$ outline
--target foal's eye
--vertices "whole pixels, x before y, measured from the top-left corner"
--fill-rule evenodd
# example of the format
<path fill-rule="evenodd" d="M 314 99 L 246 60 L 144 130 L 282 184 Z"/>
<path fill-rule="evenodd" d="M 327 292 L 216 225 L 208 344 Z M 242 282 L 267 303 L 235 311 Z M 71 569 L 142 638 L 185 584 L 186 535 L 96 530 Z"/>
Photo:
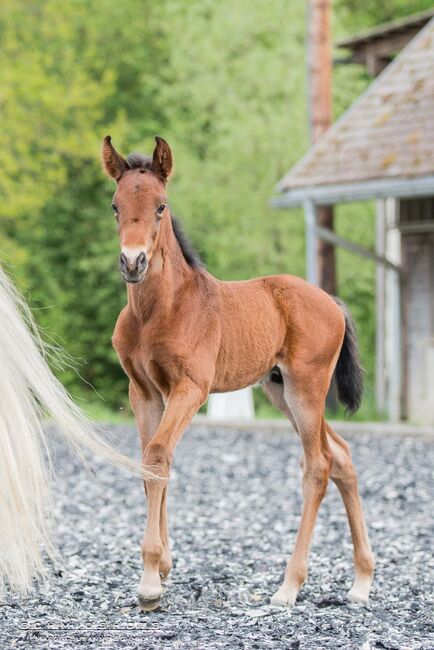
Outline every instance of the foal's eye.
<path fill-rule="evenodd" d="M 156 211 L 157 215 L 162 215 L 165 209 L 165 204 L 160 204 Z"/>
<path fill-rule="evenodd" d="M 111 205 L 112 209 L 117 216 L 118 213 L 118 209 L 116 205 L 114 204 Z"/>

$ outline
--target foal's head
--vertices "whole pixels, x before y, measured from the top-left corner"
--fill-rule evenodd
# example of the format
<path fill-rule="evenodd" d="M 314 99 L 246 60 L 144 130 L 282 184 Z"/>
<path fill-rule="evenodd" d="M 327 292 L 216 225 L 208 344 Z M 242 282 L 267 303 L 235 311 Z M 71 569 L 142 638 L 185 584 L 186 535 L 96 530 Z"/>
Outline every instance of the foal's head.
<path fill-rule="evenodd" d="M 151 159 L 133 153 L 125 160 L 113 147 L 110 136 L 106 136 L 103 143 L 102 156 L 103 166 L 107 174 L 116 181 L 117 185 L 112 204 L 117 222 L 121 248 L 120 261 L 121 274 L 128 283 L 139 283 L 144 277 L 157 244 L 161 223 L 171 218 L 167 208 L 166 185 L 172 170 L 172 155 L 169 145 L 160 137 L 156 136 L 156 145 Z"/>

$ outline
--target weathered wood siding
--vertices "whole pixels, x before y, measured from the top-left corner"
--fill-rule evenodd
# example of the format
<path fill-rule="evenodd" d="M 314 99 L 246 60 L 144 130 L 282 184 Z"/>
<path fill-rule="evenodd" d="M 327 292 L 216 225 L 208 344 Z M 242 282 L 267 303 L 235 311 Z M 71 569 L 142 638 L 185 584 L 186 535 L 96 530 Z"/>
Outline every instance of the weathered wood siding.
<path fill-rule="evenodd" d="M 405 359 L 405 374 L 407 415 L 411 421 L 434 424 L 434 231 L 434 198 L 401 201 L 400 222 L 402 237 L 403 285 L 403 307 Z"/>

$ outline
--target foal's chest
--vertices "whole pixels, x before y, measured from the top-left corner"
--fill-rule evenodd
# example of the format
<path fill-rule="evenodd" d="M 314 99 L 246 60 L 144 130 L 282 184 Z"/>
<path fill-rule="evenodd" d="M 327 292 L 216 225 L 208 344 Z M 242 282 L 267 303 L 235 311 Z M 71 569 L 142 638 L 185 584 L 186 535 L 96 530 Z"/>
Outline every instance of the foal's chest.
<path fill-rule="evenodd" d="M 184 365 L 184 360 L 180 358 L 180 352 L 171 342 L 170 338 L 159 336 L 158 332 L 153 329 L 151 330 L 144 325 L 135 335 L 130 331 L 127 337 L 124 328 L 120 327 L 115 334 L 113 343 L 123 368 L 130 379 L 141 392 L 146 394 L 156 390 L 164 396 L 169 393 L 171 384 L 176 380 L 180 370 Z"/>

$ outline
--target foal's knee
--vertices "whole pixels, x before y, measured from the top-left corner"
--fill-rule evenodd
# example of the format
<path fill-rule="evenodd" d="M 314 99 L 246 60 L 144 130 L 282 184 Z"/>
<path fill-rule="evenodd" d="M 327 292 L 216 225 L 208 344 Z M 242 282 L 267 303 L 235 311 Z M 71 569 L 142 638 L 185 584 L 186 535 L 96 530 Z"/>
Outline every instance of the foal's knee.
<path fill-rule="evenodd" d="M 159 443 L 155 443 L 151 440 L 145 448 L 143 454 L 143 463 L 146 467 L 150 467 L 157 476 L 168 477 L 169 475 L 170 469 L 172 462 L 172 454 L 167 450 L 165 446 Z"/>

